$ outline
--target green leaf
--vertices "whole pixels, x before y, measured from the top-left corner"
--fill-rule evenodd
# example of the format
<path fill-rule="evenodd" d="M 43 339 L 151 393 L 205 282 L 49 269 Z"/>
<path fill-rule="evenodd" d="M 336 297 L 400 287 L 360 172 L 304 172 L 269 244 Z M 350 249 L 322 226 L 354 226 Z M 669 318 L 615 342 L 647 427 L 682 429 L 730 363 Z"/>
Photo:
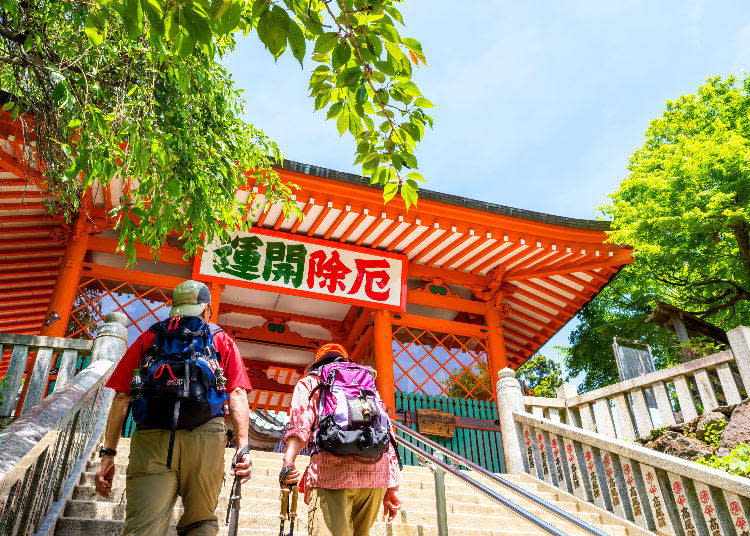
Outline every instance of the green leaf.
<path fill-rule="evenodd" d="M 316 96 L 315 101 L 315 110 L 323 109 L 328 103 L 330 99 L 330 92 L 325 92 Z"/>
<path fill-rule="evenodd" d="M 70 128 L 74 128 L 81 125 L 82 123 L 82 121 L 80 119 L 76 118 L 69 121 L 68 126 Z"/>
<path fill-rule="evenodd" d="M 383 198 L 386 203 L 392 200 L 398 191 L 398 184 L 394 182 L 390 182 L 385 185 L 383 193 Z"/>
<path fill-rule="evenodd" d="M 224 0 L 222 5 L 223 13 L 220 14 L 216 23 L 216 32 L 220 34 L 227 34 L 232 32 L 238 28 L 242 17 L 244 6 L 244 0 Z"/>
<path fill-rule="evenodd" d="M 403 25 L 404 23 L 402 16 L 398 9 L 392 6 L 384 6 L 384 11 L 385 11 L 389 14 L 396 20 Z"/>
<path fill-rule="evenodd" d="M 418 41 L 412 38 L 404 38 L 401 42 L 405 45 L 411 50 L 415 51 L 417 53 L 421 56 L 423 56 L 422 46 Z"/>
<path fill-rule="evenodd" d="M 18 119 L 18 118 L 20 114 L 20 108 L 18 104 L 15 104 L 12 110 L 11 116 L 12 114 L 12 119 L 14 120 Z"/>
<path fill-rule="evenodd" d="M 189 56 L 194 51 L 195 47 L 195 42 L 192 36 L 187 33 L 184 30 L 179 32 L 175 40 L 175 49 L 178 55 L 182 58 Z M 183 77 L 181 80 L 185 80 Z"/>
<path fill-rule="evenodd" d="M 191 38 L 196 42 L 205 45 L 207 45 L 212 42 L 213 36 L 208 21 L 198 9 L 192 9 L 200 7 L 196 4 L 184 6 L 182 11 L 186 22 L 186 28 L 190 34 Z"/>
<path fill-rule="evenodd" d="M 408 81 L 410 82 L 400 83 L 398 88 L 407 95 L 414 97 L 420 96 L 420 92 L 418 88 L 414 82 Z"/>
<path fill-rule="evenodd" d="M 340 113 L 343 107 L 343 103 L 341 102 L 335 102 L 329 109 L 327 115 L 327 119 L 331 119 L 338 116 Z"/>
<path fill-rule="evenodd" d="M 406 205 L 407 210 L 410 206 L 414 205 L 416 206 L 418 198 L 417 191 L 415 187 L 416 183 L 408 181 L 401 185 L 401 195 Z"/>
<path fill-rule="evenodd" d="M 125 0 L 125 19 L 128 36 L 131 40 L 135 40 L 143 33 L 144 27 L 144 14 L 141 0 Z"/>
<path fill-rule="evenodd" d="M 424 108 L 433 108 L 434 106 L 429 100 L 423 97 L 420 97 L 416 99 L 414 104 L 419 107 Z"/>
<path fill-rule="evenodd" d="M 349 125 L 349 113 L 343 111 L 338 115 L 337 122 L 337 129 L 340 135 L 341 135 L 348 129 Z"/>
<path fill-rule="evenodd" d="M 326 54 L 332 51 L 336 45 L 338 41 L 338 34 L 334 32 L 327 32 L 320 35 L 316 40 L 314 51 L 317 54 Z"/>
<path fill-rule="evenodd" d="M 302 67 L 303 61 L 306 49 L 306 41 L 302 29 L 293 20 L 289 20 L 288 25 L 288 41 L 290 49 L 293 55 L 299 62 Z"/>
<path fill-rule="evenodd" d="M 14 102 L 8 102 L 2 105 L 2 111 L 6 111 L 12 108 L 15 104 Z"/>
<path fill-rule="evenodd" d="M 145 7 L 145 12 L 152 29 L 157 35 L 159 37 L 165 36 L 166 32 L 164 20 L 165 16 L 162 4 L 159 0 L 142 0 Z"/>
<path fill-rule="evenodd" d="M 376 29 L 386 40 L 397 44 L 401 42 L 401 39 L 397 31 L 393 25 L 388 21 L 384 20 L 374 25 Z"/>
<path fill-rule="evenodd" d="M 333 50 L 332 57 L 332 65 L 335 70 L 346 64 L 349 60 L 351 56 L 351 51 L 350 47 L 348 43 L 344 41 L 339 41 L 336 45 Z"/>
<path fill-rule="evenodd" d="M 361 104 L 365 102 L 367 99 L 367 90 L 364 81 L 360 84 L 360 85 L 356 95 L 356 102 Z"/>
<path fill-rule="evenodd" d="M 339 87 L 353 87 L 357 85 L 362 77 L 362 73 L 359 67 L 350 67 L 339 73 L 337 77 L 336 84 Z"/>
<path fill-rule="evenodd" d="M 275 6 L 268 12 L 263 14 L 258 23 L 258 35 L 276 60 L 282 54 L 286 47 L 288 32 L 289 18 L 285 10 L 279 6 Z"/>
<path fill-rule="evenodd" d="M 34 47 L 35 39 L 35 34 L 33 33 L 29 33 L 26 38 L 23 46 L 24 50 L 28 52 L 29 51 Z M 87 16 L 87 20 L 88 22 L 88 18 Z"/>
<path fill-rule="evenodd" d="M 326 54 L 320 53 L 316 53 L 318 54 L 313 54 L 311 57 L 312 60 L 318 62 L 328 63 L 330 60 L 329 56 Z"/>

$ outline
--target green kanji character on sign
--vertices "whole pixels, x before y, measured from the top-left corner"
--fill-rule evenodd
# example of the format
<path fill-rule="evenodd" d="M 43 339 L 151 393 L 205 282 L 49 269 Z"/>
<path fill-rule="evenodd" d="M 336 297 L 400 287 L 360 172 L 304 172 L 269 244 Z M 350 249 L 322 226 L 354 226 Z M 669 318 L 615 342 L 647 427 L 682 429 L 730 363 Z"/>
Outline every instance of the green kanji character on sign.
<path fill-rule="evenodd" d="M 224 255 L 221 261 L 222 265 L 221 270 L 216 269 L 246 280 L 254 280 L 261 276 L 258 272 L 261 258 L 258 248 L 263 244 L 262 240 L 256 236 L 242 238 L 236 237 L 230 244 L 233 253 L 230 261 L 228 255 Z"/>
<path fill-rule="evenodd" d="M 282 242 L 269 242 L 266 246 L 266 255 L 263 273 L 263 280 L 268 281 L 272 277 L 272 281 L 277 281 L 282 280 L 286 284 L 292 284 L 295 288 L 299 287 L 302 281 L 307 251 L 303 244 L 286 245 Z"/>

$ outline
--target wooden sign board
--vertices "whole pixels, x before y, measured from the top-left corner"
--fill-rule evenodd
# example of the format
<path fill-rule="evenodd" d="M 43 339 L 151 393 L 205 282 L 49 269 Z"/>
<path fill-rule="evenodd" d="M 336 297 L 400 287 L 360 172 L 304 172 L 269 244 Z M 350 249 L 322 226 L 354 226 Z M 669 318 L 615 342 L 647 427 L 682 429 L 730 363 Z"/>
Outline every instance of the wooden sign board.
<path fill-rule="evenodd" d="M 452 414 L 434 409 L 417 409 L 417 415 L 418 433 L 425 435 L 430 435 L 451 438 L 455 435 L 456 416 Z"/>
<path fill-rule="evenodd" d="M 228 242 L 214 241 L 195 257 L 192 278 L 202 281 L 211 281 L 223 284 L 373 308 L 404 312 L 406 304 L 407 256 L 399 254 L 254 227 L 250 232 L 236 232 Z"/>

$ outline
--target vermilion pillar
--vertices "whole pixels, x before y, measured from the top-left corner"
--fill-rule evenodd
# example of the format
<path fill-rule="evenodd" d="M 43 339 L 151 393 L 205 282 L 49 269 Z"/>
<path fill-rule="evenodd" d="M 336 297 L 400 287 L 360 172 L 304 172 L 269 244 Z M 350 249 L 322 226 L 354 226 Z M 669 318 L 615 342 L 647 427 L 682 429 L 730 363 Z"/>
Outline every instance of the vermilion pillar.
<path fill-rule="evenodd" d="M 374 314 L 374 331 L 373 335 L 374 351 L 374 364 L 377 372 L 376 383 L 378 391 L 391 416 L 395 416 L 395 386 L 393 370 L 392 331 L 392 319 L 390 311 L 384 310 L 377 310 Z"/>
<path fill-rule="evenodd" d="M 60 264 L 59 272 L 47 311 L 47 319 L 54 313 L 59 318 L 55 321 L 42 327 L 41 336 L 55 336 L 60 337 L 64 336 L 68 325 L 73 304 L 77 291 L 82 271 L 82 264 L 88 247 L 88 243 L 91 232 L 91 224 L 84 217 L 80 216 L 74 227 L 75 231 L 67 237 L 65 252 Z"/>
<path fill-rule="evenodd" d="M 211 315 L 210 322 L 214 323 L 218 323 L 220 309 L 221 295 L 224 289 L 224 285 L 213 282 L 209 284 L 209 286 L 211 297 Z"/>
<path fill-rule="evenodd" d="M 485 320 L 488 330 L 487 342 L 488 352 L 488 364 L 492 380 L 491 385 L 493 393 L 496 391 L 495 386 L 498 380 L 498 372 L 502 369 L 508 367 L 505 345 L 503 328 L 501 322 L 501 313 L 494 305 L 493 300 L 486 302 Z"/>

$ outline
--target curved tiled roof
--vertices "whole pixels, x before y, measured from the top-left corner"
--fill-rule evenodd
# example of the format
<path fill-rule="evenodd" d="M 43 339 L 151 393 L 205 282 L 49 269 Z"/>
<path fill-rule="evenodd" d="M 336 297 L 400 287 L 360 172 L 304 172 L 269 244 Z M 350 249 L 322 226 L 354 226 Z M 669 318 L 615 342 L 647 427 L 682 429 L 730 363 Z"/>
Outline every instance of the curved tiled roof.
<path fill-rule="evenodd" d="M 420 198 L 495 214 L 520 218 L 532 221 L 588 230 L 608 230 L 611 222 L 603 220 L 590 220 L 566 217 L 554 215 L 492 203 L 426 189 L 420 189 L 419 194 Z M 369 179 L 355 174 L 338 171 L 322 167 L 285 159 L 282 165 L 282 169 L 367 187 L 377 189 L 378 187 L 370 185 Z"/>

